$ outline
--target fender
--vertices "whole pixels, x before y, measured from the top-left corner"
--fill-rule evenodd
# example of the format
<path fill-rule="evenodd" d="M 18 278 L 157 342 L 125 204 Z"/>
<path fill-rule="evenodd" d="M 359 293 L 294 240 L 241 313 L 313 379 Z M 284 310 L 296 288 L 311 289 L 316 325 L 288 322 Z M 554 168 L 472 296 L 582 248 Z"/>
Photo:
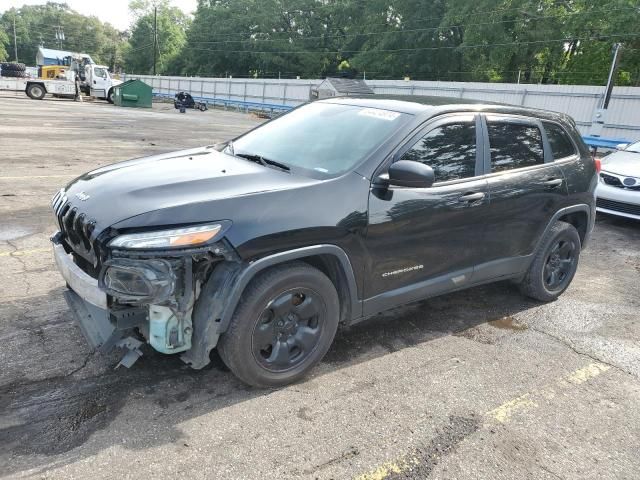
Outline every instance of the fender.
<path fill-rule="evenodd" d="M 351 321 L 362 317 L 362 301 L 358 299 L 355 275 L 350 261 L 345 251 L 336 245 L 327 244 L 304 247 L 270 255 L 246 264 L 227 262 L 215 269 L 203 289 L 194 309 L 193 317 L 194 343 L 191 349 L 182 355 L 181 359 L 195 369 L 201 369 L 209 363 L 209 353 L 216 345 L 220 335 L 227 330 L 243 292 L 252 279 L 262 271 L 270 267 L 294 260 L 298 260 L 319 255 L 331 255 L 339 261 L 346 278 L 351 309 Z"/>

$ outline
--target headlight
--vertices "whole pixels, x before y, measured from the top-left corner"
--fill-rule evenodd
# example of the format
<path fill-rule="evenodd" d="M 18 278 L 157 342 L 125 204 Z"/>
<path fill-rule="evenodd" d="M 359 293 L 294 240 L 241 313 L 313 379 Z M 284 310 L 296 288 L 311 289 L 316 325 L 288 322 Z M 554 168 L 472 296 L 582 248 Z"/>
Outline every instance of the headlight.
<path fill-rule="evenodd" d="M 226 225 L 222 223 L 211 224 L 181 228 L 148 232 L 138 233 L 124 234 L 117 237 L 109 243 L 109 246 L 114 248 L 137 249 L 174 248 L 195 247 L 206 243 L 214 239 L 223 229 Z"/>

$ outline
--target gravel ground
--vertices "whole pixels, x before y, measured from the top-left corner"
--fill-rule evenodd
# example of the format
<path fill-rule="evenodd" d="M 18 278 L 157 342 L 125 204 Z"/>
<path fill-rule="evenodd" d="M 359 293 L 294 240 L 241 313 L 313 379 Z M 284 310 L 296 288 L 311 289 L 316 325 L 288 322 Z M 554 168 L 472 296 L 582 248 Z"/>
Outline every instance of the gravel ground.
<path fill-rule="evenodd" d="M 79 104 L 63 100 L 36 101 L 2 93 L 0 129 L 0 328 L 0 475 L 4 478 L 154 478 L 287 479 L 399 478 L 566 479 L 638 478 L 640 457 L 640 223 L 602 216 L 571 287 L 557 302 L 541 304 L 524 299 L 510 283 L 499 283 L 445 296 L 396 310 L 340 333 L 326 358 L 307 380 L 277 391 L 254 390 L 238 382 L 217 360 L 204 371 L 191 371 L 176 358 L 150 353 L 129 370 L 113 368 L 118 358 L 92 354 L 74 323 L 62 297 L 64 283 L 54 268 L 47 237 L 56 229 L 48 205 L 53 193 L 76 175 L 101 165 L 128 158 L 213 143 L 247 130 L 261 121 L 253 116 L 217 110 L 179 114 L 168 104 L 156 104 L 152 110 L 120 109 L 100 102 Z"/>

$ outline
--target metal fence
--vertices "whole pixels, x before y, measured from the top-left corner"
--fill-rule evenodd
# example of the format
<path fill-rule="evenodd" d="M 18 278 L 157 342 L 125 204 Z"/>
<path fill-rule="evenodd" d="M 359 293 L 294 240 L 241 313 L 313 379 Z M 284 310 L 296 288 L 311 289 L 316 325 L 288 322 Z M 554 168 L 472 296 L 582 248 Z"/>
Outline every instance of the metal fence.
<path fill-rule="evenodd" d="M 604 87 L 594 86 L 548 85 L 446 82 L 388 80 L 366 80 L 376 93 L 384 94 L 446 96 L 512 104 L 561 112 L 571 115 L 576 121 L 582 134 L 588 134 L 593 116 L 604 95 Z M 320 79 L 289 80 L 177 77 L 140 75 L 127 74 L 125 79 L 137 78 L 152 86 L 155 96 L 173 97 L 179 90 L 188 92 L 200 100 L 230 108 L 276 111 L 289 109 L 308 100 L 311 88 L 320 83 Z M 602 136 L 640 140 L 640 87 L 615 87 Z"/>

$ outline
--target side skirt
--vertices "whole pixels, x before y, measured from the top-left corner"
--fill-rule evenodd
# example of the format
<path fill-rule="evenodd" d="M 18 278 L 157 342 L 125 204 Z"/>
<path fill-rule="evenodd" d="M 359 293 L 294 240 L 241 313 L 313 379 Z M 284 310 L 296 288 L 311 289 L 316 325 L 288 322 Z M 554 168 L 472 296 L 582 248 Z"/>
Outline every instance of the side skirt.
<path fill-rule="evenodd" d="M 380 294 L 374 297 L 364 300 L 363 317 L 355 320 L 350 324 L 354 324 L 392 308 L 410 303 L 492 282 L 520 277 L 525 273 L 533 259 L 532 255 L 497 260 L 478 265 L 474 267 L 457 271 L 452 273 L 436 277 Z"/>

